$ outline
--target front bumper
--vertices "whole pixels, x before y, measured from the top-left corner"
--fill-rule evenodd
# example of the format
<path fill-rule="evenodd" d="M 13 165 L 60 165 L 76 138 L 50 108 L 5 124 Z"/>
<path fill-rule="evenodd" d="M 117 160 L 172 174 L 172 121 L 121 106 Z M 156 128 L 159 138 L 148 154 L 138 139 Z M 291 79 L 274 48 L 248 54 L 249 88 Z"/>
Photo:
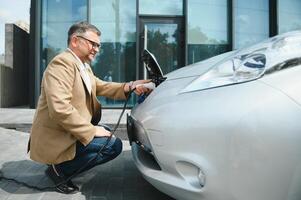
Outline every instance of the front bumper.
<path fill-rule="evenodd" d="M 175 175 L 176 174 L 169 173 L 160 167 L 158 163 L 152 154 L 148 153 L 140 146 L 136 143 L 132 143 L 132 153 L 134 161 L 138 169 L 146 180 L 159 190 L 165 193 L 174 198 L 179 199 L 193 200 L 198 199 L 203 195 L 203 191 L 201 187 L 196 187 L 192 185 L 190 181 L 183 177 Z M 188 178 L 192 180 L 189 176 Z"/>
<path fill-rule="evenodd" d="M 202 186 L 198 184 L 197 176 L 199 172 L 198 168 L 186 162 L 174 162 L 174 164 L 171 168 L 178 172 L 171 173 L 164 165 L 161 166 L 159 161 L 158 161 L 154 152 L 155 152 L 151 145 L 146 131 L 140 122 L 133 117 L 135 116 L 127 115 L 127 131 L 130 144 L 132 148 L 132 153 L 135 164 L 146 180 L 156 187 L 159 190 L 175 198 L 180 197 L 183 199 L 196 199 L 202 192 Z M 173 155 L 170 154 L 169 158 L 177 159 Z M 192 169 L 195 173 L 186 173 Z"/>

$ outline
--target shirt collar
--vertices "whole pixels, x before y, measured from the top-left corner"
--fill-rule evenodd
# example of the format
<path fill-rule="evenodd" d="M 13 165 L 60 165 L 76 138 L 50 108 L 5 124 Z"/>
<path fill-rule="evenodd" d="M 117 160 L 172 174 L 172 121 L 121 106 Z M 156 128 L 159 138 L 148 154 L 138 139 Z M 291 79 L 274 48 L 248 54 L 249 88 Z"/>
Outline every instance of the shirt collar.
<path fill-rule="evenodd" d="M 87 63 L 83 63 L 77 55 L 69 48 L 66 49 L 71 52 L 73 55 L 78 61 L 81 65 L 81 66 L 85 68 L 89 68 L 90 67 Z"/>

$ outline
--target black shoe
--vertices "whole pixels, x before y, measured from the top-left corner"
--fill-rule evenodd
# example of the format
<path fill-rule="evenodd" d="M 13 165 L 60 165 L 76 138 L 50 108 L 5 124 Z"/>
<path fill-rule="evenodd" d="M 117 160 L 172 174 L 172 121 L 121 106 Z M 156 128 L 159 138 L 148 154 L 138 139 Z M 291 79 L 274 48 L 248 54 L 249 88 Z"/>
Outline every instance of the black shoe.
<path fill-rule="evenodd" d="M 68 186 L 73 188 L 77 191 L 79 191 L 79 187 L 76 185 L 70 180 L 66 182 L 68 183 L 67 184 Z"/>
<path fill-rule="evenodd" d="M 48 177 L 53 181 L 56 186 L 55 185 L 56 190 L 62 193 L 67 194 L 73 194 L 79 191 L 79 187 L 77 186 L 70 180 L 66 182 L 66 178 L 62 175 L 58 175 L 55 171 L 53 167 L 54 166 L 49 166 L 46 170 L 45 172 Z"/>

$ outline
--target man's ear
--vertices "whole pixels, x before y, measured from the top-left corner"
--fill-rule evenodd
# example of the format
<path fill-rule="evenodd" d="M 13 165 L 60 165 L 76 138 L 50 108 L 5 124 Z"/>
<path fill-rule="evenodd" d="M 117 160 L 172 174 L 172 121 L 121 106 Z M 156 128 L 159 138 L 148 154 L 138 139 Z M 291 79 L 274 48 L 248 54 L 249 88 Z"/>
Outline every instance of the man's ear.
<path fill-rule="evenodd" d="M 74 48 L 78 47 L 78 38 L 76 36 L 72 36 L 70 39 L 69 47 L 73 47 Z"/>

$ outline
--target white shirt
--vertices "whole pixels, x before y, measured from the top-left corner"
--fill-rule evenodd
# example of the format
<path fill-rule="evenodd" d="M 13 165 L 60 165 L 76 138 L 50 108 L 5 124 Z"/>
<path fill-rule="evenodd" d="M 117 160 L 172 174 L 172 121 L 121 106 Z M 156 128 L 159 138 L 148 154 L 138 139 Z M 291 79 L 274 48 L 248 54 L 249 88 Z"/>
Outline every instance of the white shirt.
<path fill-rule="evenodd" d="M 83 63 L 75 53 L 69 48 L 66 49 L 68 50 L 72 53 L 79 63 L 80 65 L 80 73 L 82 78 L 89 93 L 90 95 L 91 93 L 92 88 L 91 84 L 91 81 L 89 76 L 87 72 L 87 69 L 90 68 L 89 64 L 85 63 Z"/>

